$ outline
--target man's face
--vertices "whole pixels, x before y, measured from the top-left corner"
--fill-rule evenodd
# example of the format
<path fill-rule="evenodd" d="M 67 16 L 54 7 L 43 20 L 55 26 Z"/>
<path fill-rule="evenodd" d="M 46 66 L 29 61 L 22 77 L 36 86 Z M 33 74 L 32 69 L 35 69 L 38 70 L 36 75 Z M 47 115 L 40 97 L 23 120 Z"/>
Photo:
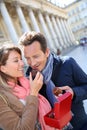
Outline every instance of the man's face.
<path fill-rule="evenodd" d="M 48 47 L 45 53 L 41 50 L 40 43 L 38 41 L 34 41 L 32 44 L 24 47 L 24 55 L 27 60 L 27 62 L 29 65 L 30 66 L 32 67 L 30 68 L 37 70 L 38 71 L 42 71 L 44 68 L 46 64 L 48 56 L 49 56 L 49 51 Z"/>

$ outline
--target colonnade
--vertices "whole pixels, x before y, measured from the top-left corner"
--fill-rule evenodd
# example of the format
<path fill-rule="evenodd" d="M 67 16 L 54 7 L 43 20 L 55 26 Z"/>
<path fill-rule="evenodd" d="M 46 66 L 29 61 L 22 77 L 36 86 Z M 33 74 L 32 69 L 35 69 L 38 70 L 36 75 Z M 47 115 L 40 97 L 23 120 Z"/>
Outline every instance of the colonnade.
<path fill-rule="evenodd" d="M 75 40 L 74 36 L 68 23 L 67 19 L 61 16 L 60 18 L 59 16 L 52 14 L 47 13 L 49 12 L 42 12 L 42 11 L 37 9 L 37 10 L 34 11 L 33 8 L 26 6 L 25 7 L 27 11 L 28 17 L 30 21 L 30 24 L 27 22 L 26 17 L 24 14 L 23 9 L 19 3 L 17 2 L 13 2 L 12 7 L 14 6 L 16 11 L 15 11 L 21 25 L 21 32 L 23 33 L 27 31 L 30 31 L 35 30 L 35 31 L 44 33 L 44 34 L 46 37 L 48 44 L 48 45 L 52 51 L 56 52 L 58 48 L 62 50 L 74 44 Z M 18 35 L 15 27 L 11 17 L 8 10 L 6 6 L 6 3 L 2 0 L 1 0 L 0 5 L 0 9 L 1 15 L 5 24 L 6 24 L 7 29 L 12 41 L 16 44 L 18 43 L 19 36 Z"/>

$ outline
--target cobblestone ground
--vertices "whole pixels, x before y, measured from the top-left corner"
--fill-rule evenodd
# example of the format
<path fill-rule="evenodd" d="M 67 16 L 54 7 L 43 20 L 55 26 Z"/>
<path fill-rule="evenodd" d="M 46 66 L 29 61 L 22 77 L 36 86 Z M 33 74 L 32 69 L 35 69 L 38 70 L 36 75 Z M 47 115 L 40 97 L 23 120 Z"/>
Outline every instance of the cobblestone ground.
<path fill-rule="evenodd" d="M 84 71 L 87 73 L 87 45 L 83 46 L 81 46 L 75 47 L 77 48 L 66 54 L 67 55 L 73 57 Z"/>
<path fill-rule="evenodd" d="M 75 49 L 70 52 L 67 52 L 66 55 L 74 58 L 83 70 L 87 75 L 87 45 L 83 46 L 79 46 L 75 48 Z M 84 103 L 86 114 L 87 112 L 87 100 L 86 100 L 82 103 Z"/>

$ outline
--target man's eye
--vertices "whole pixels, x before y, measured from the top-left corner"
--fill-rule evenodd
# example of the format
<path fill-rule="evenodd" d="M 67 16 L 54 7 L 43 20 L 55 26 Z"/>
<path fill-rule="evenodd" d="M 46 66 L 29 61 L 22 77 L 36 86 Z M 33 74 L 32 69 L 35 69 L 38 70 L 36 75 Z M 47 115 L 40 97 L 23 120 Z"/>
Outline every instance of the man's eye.
<path fill-rule="evenodd" d="M 30 58 L 26 58 L 26 60 L 30 60 Z"/>
<path fill-rule="evenodd" d="M 38 58 L 40 56 L 36 55 L 38 56 L 34 56 L 34 58 Z"/>

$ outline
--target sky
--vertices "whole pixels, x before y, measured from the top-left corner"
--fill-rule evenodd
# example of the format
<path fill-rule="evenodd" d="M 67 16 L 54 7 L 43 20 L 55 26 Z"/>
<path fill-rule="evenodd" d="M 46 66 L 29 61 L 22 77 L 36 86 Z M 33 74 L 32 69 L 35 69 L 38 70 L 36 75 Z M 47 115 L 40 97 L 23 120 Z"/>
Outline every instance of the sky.
<path fill-rule="evenodd" d="M 47 0 L 50 1 L 59 5 L 61 6 L 59 7 L 65 7 L 63 6 L 68 5 L 77 0 Z"/>
<path fill-rule="evenodd" d="M 66 5 L 70 4 L 76 0 L 58 0 L 58 2 L 64 5 L 65 4 Z"/>

